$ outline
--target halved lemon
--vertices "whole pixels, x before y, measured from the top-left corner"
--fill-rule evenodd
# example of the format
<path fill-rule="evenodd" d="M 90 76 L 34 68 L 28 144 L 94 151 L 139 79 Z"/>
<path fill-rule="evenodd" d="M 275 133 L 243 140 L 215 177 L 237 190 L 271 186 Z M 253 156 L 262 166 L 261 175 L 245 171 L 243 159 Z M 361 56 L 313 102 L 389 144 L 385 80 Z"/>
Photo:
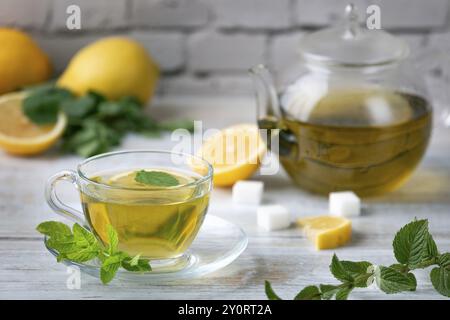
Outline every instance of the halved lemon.
<path fill-rule="evenodd" d="M 210 163 L 214 169 L 214 173 L 213 182 L 215 186 L 230 186 L 239 180 L 243 180 L 248 178 L 259 168 L 262 158 L 266 151 L 266 146 L 264 142 L 260 137 L 258 127 L 252 124 L 240 124 L 226 128 L 215 134 L 205 141 L 198 155 Z"/>
<path fill-rule="evenodd" d="M 61 112 L 58 116 L 57 123 L 50 125 L 37 125 L 30 121 L 22 112 L 22 102 L 26 95 L 25 93 L 15 93 L 0 96 L 0 112 L 3 116 L 0 116 L 0 148 L 11 154 L 20 155 L 32 155 L 40 153 L 51 147 L 63 133 L 66 126 L 67 120 L 65 114 Z"/>
<path fill-rule="evenodd" d="M 351 240 L 352 227 L 351 226 L 351 221 L 343 217 L 331 216 L 315 216 L 313 217 L 298 218 L 297 222 L 304 230 L 307 237 L 315 244 L 315 248 L 318 250 L 335 248 L 343 245 L 347 243 Z"/>

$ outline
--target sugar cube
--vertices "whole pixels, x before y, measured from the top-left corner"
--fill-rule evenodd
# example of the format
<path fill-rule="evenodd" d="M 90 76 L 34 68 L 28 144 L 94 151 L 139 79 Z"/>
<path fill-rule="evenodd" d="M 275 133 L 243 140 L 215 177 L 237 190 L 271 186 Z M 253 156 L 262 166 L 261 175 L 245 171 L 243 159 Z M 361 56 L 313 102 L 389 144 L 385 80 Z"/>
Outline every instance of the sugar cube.
<path fill-rule="evenodd" d="M 360 199 L 354 192 L 350 191 L 345 191 L 343 192 L 334 192 L 330 193 L 329 198 L 329 212 L 331 215 L 351 217 L 360 215 L 361 207 L 361 203 Z"/>
<path fill-rule="evenodd" d="M 234 203 L 238 204 L 255 205 L 259 205 L 261 201 L 263 193 L 263 189 L 264 185 L 262 181 L 242 181 L 244 180 L 236 182 L 233 186 L 232 191 L 232 199 Z"/>
<path fill-rule="evenodd" d="M 257 225 L 269 231 L 283 229 L 289 227 L 291 223 L 290 214 L 287 208 L 281 205 L 277 204 L 273 204 L 271 205 L 263 205 L 258 207 L 257 212 Z"/>

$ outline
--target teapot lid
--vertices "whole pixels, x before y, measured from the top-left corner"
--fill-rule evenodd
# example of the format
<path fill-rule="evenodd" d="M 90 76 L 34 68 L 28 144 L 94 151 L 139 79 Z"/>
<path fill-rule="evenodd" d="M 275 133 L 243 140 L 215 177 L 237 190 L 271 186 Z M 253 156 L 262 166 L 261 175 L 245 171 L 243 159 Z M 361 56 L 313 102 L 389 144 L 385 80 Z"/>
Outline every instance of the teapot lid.
<path fill-rule="evenodd" d="M 356 8 L 353 4 L 346 5 L 346 19 L 340 24 L 333 27 L 320 30 L 309 34 L 302 38 L 300 46 L 300 52 L 304 59 L 310 62 L 317 62 L 332 65 L 336 65 L 353 66 L 353 67 L 385 64 L 399 60 L 405 57 L 409 54 L 409 47 L 404 41 L 382 30 L 371 30 L 361 27 L 359 23 Z"/>

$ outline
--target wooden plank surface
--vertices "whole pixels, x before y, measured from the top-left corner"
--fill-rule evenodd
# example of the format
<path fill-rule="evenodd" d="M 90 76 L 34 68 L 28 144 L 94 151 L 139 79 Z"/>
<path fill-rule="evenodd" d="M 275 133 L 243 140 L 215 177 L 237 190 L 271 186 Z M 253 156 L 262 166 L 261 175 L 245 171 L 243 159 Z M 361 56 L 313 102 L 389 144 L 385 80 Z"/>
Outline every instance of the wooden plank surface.
<path fill-rule="evenodd" d="M 258 229 L 255 224 L 255 209 L 232 205 L 230 190 L 222 189 L 214 190 L 209 213 L 223 217 L 242 226 L 249 236 L 249 247 L 233 264 L 204 278 L 164 285 L 152 285 L 144 281 L 139 283 L 116 281 L 107 286 L 100 285 L 99 280 L 82 274 L 81 290 L 69 290 L 66 285 L 68 276 L 66 266 L 56 263 L 54 258 L 44 248 L 41 237 L 34 229 L 39 222 L 56 217 L 46 205 L 43 193 L 45 181 L 52 174 L 62 169 L 74 169 L 80 158 L 73 156 L 61 156 L 53 151 L 41 156 L 26 159 L 0 154 L 0 263 L 0 298 L 63 299 L 83 298 L 90 299 L 264 299 L 264 280 L 270 280 L 280 295 L 285 298 L 292 298 L 304 285 L 322 283 L 334 283 L 327 267 L 334 251 L 343 259 L 368 260 L 380 264 L 389 264 L 394 262 L 391 245 L 394 234 L 401 226 L 416 217 L 429 219 L 431 230 L 441 251 L 450 251 L 450 129 L 435 129 L 431 145 L 423 162 L 408 183 L 399 190 L 385 196 L 364 200 L 364 215 L 353 220 L 354 237 L 350 245 L 336 250 L 316 252 L 298 229 L 294 228 L 282 231 L 268 232 Z M 161 118 L 177 116 L 205 120 L 205 127 L 220 127 L 237 122 L 253 122 L 256 113 L 253 104 L 248 100 L 207 99 L 199 100 L 173 99 L 159 102 L 152 112 Z M 282 171 L 276 176 L 257 177 L 265 182 L 265 202 L 279 202 L 288 206 L 295 216 L 322 214 L 327 211 L 327 198 L 310 194 L 294 187 Z M 442 299 L 431 286 L 426 269 L 416 272 L 418 280 L 417 292 L 386 296 L 373 287 L 352 292 L 351 299 Z M 174 143 L 168 135 L 155 140 L 136 136 L 128 136 L 121 149 L 146 148 L 169 149 Z M 62 189 L 63 199 L 72 202 L 77 201 L 77 193 L 67 186 Z"/>

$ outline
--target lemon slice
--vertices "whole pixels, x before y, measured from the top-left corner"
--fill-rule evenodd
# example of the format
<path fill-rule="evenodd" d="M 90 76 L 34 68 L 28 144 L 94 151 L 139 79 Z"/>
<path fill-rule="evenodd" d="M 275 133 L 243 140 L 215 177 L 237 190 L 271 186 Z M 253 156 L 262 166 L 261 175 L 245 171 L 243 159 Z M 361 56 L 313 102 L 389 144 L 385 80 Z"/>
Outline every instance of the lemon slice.
<path fill-rule="evenodd" d="M 304 230 L 307 237 L 315 244 L 315 248 L 318 250 L 335 248 L 344 245 L 350 241 L 352 232 L 351 221 L 343 217 L 329 216 L 317 216 L 313 217 L 307 217 L 298 219 L 297 222 Z"/>
<path fill-rule="evenodd" d="M 0 111 L 2 115 L 0 118 L 0 148 L 11 154 L 20 155 L 32 155 L 40 153 L 51 147 L 58 139 L 62 134 L 66 126 L 67 120 L 65 114 L 61 112 L 58 116 L 56 124 L 42 126 L 33 123 L 22 113 L 22 102 L 25 97 L 25 93 L 15 93 L 6 95 L 0 97 Z"/>
<path fill-rule="evenodd" d="M 213 181 L 215 186 L 232 186 L 236 181 L 247 179 L 259 168 L 262 158 L 266 151 L 266 146 L 259 134 L 258 127 L 252 124 L 241 124 L 226 128 L 215 134 L 205 141 L 198 155 L 210 163 L 214 169 L 214 174 Z"/>

